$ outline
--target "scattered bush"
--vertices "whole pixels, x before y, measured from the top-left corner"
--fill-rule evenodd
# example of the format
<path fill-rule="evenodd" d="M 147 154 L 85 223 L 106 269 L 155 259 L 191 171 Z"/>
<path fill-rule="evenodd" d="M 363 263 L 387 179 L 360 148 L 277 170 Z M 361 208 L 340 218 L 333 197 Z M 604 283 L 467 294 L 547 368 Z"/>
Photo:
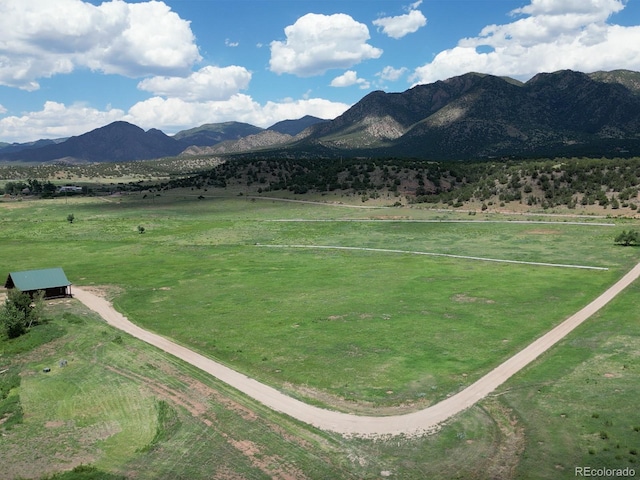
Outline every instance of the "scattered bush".
<path fill-rule="evenodd" d="M 628 231 L 624 230 L 614 238 L 615 243 L 621 245 L 625 246 L 636 245 L 640 244 L 640 235 L 637 231 L 633 230 Z"/>
<path fill-rule="evenodd" d="M 55 474 L 45 477 L 41 480 L 124 480 L 126 477 L 115 474 L 107 473 L 99 470 L 93 466 L 81 464 L 70 471 Z"/>
<path fill-rule="evenodd" d="M 44 304 L 43 300 L 44 296 L 44 292 L 40 291 L 32 298 L 27 294 L 15 289 L 11 289 L 8 293 L 5 303 L 0 310 L 0 323 L 7 337 L 11 339 L 19 337 L 29 330 L 33 324 L 37 324 L 41 319 Z"/>

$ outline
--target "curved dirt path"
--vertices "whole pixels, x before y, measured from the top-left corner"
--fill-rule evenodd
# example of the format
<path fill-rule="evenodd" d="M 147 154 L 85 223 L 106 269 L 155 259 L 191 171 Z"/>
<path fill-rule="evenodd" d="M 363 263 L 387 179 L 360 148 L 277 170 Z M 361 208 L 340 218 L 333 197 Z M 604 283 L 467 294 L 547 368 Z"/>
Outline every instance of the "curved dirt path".
<path fill-rule="evenodd" d="M 415 436 L 432 432 L 444 421 L 470 407 L 493 391 L 513 375 L 532 362 L 604 306 L 618 294 L 640 276 L 640 263 L 592 302 L 468 387 L 447 399 L 425 409 L 407 414 L 381 417 L 361 416 L 328 410 L 310 405 L 288 396 L 273 388 L 248 377 L 157 334 L 152 333 L 134 324 L 114 309 L 108 301 L 79 287 L 74 287 L 74 296 L 88 307 L 102 316 L 108 323 L 201 369 L 272 409 L 323 430 L 334 432 L 347 436 L 368 437 L 402 435 Z"/>

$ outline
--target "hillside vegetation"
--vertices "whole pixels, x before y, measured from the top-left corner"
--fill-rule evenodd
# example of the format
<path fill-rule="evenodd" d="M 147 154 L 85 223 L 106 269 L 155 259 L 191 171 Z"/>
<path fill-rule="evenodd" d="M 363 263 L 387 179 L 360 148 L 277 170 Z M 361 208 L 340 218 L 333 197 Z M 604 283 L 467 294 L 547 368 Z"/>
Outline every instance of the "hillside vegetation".
<path fill-rule="evenodd" d="M 59 185 L 76 184 L 87 186 L 89 191 L 98 194 L 102 192 L 148 190 L 157 192 L 178 188 L 188 188 L 201 193 L 210 190 L 222 189 L 245 194 L 270 195 L 359 196 L 363 202 L 373 201 L 397 204 L 435 205 L 482 210 L 492 208 L 510 208 L 533 211 L 560 208 L 572 210 L 605 211 L 622 215 L 634 215 L 640 202 L 640 157 L 607 159 L 575 158 L 561 158 L 534 160 L 505 159 L 473 162 L 430 162 L 421 160 L 392 158 L 382 159 L 265 159 L 208 157 L 204 156 L 150 161 L 67 166 L 53 165 L 0 167 L 0 180 L 16 185 L 15 179 L 49 182 Z M 0 193 L 18 193 L 5 188 L 0 183 Z"/>
<path fill-rule="evenodd" d="M 258 193 L 287 191 L 295 194 L 341 192 L 362 196 L 363 201 L 384 196 L 414 204 L 444 204 L 455 207 L 479 205 L 484 209 L 491 205 L 521 204 L 530 208 L 548 209 L 561 206 L 571 209 L 593 206 L 632 213 L 637 209 L 640 184 L 640 158 L 622 159 L 555 159 L 551 160 L 460 162 L 429 162 L 394 158 L 379 160 L 349 159 L 331 160 L 238 160 L 228 161 L 211 170 L 162 184 L 162 188 L 188 187 L 197 188 L 242 186 Z"/>

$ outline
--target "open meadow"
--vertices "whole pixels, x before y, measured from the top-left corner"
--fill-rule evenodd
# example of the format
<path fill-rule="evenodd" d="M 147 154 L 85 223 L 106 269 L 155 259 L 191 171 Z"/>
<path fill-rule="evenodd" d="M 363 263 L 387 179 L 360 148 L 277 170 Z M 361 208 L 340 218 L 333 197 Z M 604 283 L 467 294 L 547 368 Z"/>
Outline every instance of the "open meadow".
<path fill-rule="evenodd" d="M 640 260 L 638 249 L 613 245 L 617 232 L 635 226 L 633 219 L 452 213 L 418 208 L 360 208 L 234 196 L 197 195 L 177 190 L 155 195 L 145 194 L 0 203 L 0 260 L 5 272 L 62 266 L 72 283 L 104 291 L 119 311 L 140 325 L 304 401 L 347 412 L 387 415 L 417 410 L 455 394 L 595 298 Z M 320 432 L 270 411 L 192 368 L 106 326 L 73 300 L 53 302 L 51 323 L 37 328 L 52 334 L 27 348 L 7 339 L 0 342 L 0 371 L 20 379 L 0 403 L 18 397 L 23 418 L 0 437 L 0 457 L 13 459 L 7 478 L 34 478 L 83 463 L 114 474 L 144 478 L 483 478 L 573 478 L 573 466 L 634 466 L 640 437 L 631 409 L 639 388 L 637 299 L 635 286 L 485 401 L 452 419 L 435 435 L 420 439 L 356 440 Z M 70 358 L 69 366 L 44 377 L 40 371 L 60 358 Z M 39 461 L 28 458 L 26 445 L 40 438 Z"/>

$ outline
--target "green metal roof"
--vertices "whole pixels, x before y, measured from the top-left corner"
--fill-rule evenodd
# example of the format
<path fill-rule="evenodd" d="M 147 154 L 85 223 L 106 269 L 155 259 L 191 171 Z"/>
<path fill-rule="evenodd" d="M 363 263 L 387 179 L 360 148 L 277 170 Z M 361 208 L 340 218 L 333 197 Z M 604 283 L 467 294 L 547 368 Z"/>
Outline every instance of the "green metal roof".
<path fill-rule="evenodd" d="M 53 268 L 49 269 L 35 270 L 17 272 L 11 272 L 5 285 L 7 289 L 12 280 L 14 286 L 18 289 L 22 291 L 44 290 L 44 289 L 71 285 L 62 268 Z"/>

